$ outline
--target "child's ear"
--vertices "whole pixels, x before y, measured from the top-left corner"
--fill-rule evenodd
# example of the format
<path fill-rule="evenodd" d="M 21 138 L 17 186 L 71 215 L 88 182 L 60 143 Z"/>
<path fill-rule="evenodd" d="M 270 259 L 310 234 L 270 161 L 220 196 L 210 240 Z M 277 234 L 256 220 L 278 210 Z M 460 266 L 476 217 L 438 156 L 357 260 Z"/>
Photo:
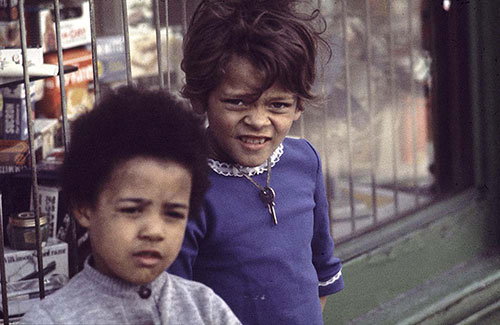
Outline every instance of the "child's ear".
<path fill-rule="evenodd" d="M 80 225 L 85 228 L 89 228 L 90 224 L 90 209 L 88 208 L 78 207 L 80 208 L 74 208 L 73 210 L 73 214 Z"/>
<path fill-rule="evenodd" d="M 195 113 L 196 112 L 198 114 L 203 114 L 206 112 L 206 108 L 202 101 L 198 99 L 192 99 L 191 102 L 192 107 Z"/>

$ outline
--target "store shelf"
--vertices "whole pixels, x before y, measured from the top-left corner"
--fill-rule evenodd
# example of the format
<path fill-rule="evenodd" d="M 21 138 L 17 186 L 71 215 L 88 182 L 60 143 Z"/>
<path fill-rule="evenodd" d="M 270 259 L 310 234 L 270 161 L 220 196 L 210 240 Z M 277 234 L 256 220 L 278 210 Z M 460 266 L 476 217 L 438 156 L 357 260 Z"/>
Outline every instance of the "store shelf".
<path fill-rule="evenodd" d="M 24 78 L 19 78 L 21 79 L 18 79 L 6 82 L 1 82 L 0 80 L 0 88 L 7 87 L 15 86 L 24 83 Z M 64 74 L 65 74 L 77 71 L 78 67 L 70 65 L 65 65 L 63 66 Z M 34 81 L 52 77 L 54 76 L 32 76 L 34 77 L 30 77 L 30 81 Z"/>

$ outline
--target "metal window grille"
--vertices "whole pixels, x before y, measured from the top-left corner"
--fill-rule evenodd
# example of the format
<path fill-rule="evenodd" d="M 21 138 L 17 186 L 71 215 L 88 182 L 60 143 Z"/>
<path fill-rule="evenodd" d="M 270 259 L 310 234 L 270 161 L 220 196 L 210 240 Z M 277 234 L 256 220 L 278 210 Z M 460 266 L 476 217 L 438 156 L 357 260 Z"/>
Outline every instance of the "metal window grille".
<path fill-rule="evenodd" d="M 328 63 L 321 62 L 317 91 L 320 95 L 321 106 L 306 109 L 300 121 L 292 130 L 292 134 L 309 139 L 316 147 L 321 155 L 330 210 L 331 224 L 331 233 L 337 243 L 353 238 L 430 203 L 434 199 L 432 167 L 432 144 L 428 122 L 429 104 L 427 93 L 430 86 L 430 59 L 422 44 L 421 8 L 415 1 L 403 0 L 372 1 L 367 0 L 318 1 L 318 5 L 327 21 L 328 27 L 324 35 L 327 39 L 333 51 L 333 56 Z"/>
<path fill-rule="evenodd" d="M 316 89 L 320 96 L 320 107 L 308 107 L 302 117 L 291 130 L 291 134 L 309 139 L 318 149 L 322 158 L 331 218 L 332 236 L 341 241 L 371 229 L 431 202 L 432 174 L 428 171 L 432 160 L 432 145 L 428 136 L 427 110 L 425 88 L 429 86 L 429 60 L 421 45 L 419 9 L 412 0 L 391 0 L 381 1 L 359 0 L 315 0 L 311 2 L 320 8 L 328 24 L 325 36 L 333 50 L 333 56 L 328 63 L 322 62 Z M 114 0 L 113 7 L 120 13 L 117 17 L 124 48 L 126 83 L 141 82 L 134 70 L 133 43 L 134 33 L 131 29 L 130 14 L 131 4 L 140 4 L 153 13 L 148 24 L 154 31 L 157 72 L 148 82 L 152 85 L 177 91 L 182 78 L 178 58 L 179 44 L 187 25 L 188 1 L 180 1 L 180 24 L 176 27 L 169 22 L 170 6 L 166 0 Z M 89 4 L 93 82 L 93 92 L 97 100 L 103 90 L 102 79 L 96 77 L 100 68 L 96 17 L 103 2 L 87 0 Z M 19 26 L 23 63 L 23 78 L 19 81 L 24 84 L 26 94 L 30 93 L 30 76 L 27 67 L 27 36 L 25 14 L 25 0 L 19 0 Z M 38 2 L 53 9 L 59 71 L 70 71 L 63 61 L 61 34 L 60 0 L 47 0 Z M 34 149 L 34 136 L 31 101 L 26 99 L 33 197 L 38 198 L 37 164 Z M 69 124 L 65 86 L 65 73 L 58 73 L 61 90 L 61 109 L 62 143 L 66 149 L 69 142 Z M 3 323 L 9 324 L 4 258 L 0 263 L 2 291 Z M 40 208 L 38 200 L 34 200 L 37 242 L 40 243 Z M 41 299 L 45 296 L 44 275 L 39 271 L 38 278 Z M 38 270 L 43 269 L 41 244 L 37 244 Z M 4 257 L 3 223 L 0 222 L 0 254 Z M 76 240 L 74 232 L 70 248 L 75 252 Z M 4 217 L 0 203 L 0 217 Z"/>

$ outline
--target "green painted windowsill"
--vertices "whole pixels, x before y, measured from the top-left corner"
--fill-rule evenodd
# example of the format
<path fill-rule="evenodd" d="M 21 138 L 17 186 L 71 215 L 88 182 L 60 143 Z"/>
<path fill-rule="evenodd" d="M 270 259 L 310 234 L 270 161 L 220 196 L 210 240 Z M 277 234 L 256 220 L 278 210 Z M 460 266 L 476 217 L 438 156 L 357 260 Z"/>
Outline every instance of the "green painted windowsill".
<path fill-rule="evenodd" d="M 491 239 L 488 201 L 481 199 L 475 190 L 470 190 L 432 205 L 420 211 L 357 239 L 341 244 L 337 248 L 337 254 L 343 261 L 344 290 L 328 298 L 324 314 L 325 324 L 344 324 L 349 322 L 363 324 L 389 324 L 404 323 L 413 317 L 426 318 L 426 313 L 440 313 L 429 307 L 474 283 L 479 283 L 500 269 L 500 254 L 490 251 Z M 452 277 L 451 282 L 444 281 L 447 277 Z"/>

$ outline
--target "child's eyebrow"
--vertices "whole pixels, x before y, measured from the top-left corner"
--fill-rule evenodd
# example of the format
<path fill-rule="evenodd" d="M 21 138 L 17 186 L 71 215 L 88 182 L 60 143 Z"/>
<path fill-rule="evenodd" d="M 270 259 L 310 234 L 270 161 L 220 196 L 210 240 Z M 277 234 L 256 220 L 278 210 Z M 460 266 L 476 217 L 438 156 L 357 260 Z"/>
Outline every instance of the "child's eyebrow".
<path fill-rule="evenodd" d="M 190 207 L 186 204 L 180 203 L 167 203 L 163 205 L 166 206 L 164 207 L 171 209 L 186 209 L 186 210 Z"/>
<path fill-rule="evenodd" d="M 236 92 L 232 93 L 228 92 L 227 93 L 223 93 L 221 97 L 222 99 L 233 98 L 237 98 L 247 100 L 252 102 L 253 101 L 257 100 L 259 97 L 260 93 L 252 93 Z M 265 97 L 265 100 L 270 101 L 291 101 L 291 100 L 295 101 L 297 97 L 295 94 L 283 94 L 279 93 L 279 94 L 270 95 Z"/>
<path fill-rule="evenodd" d="M 131 197 L 133 198 L 123 198 L 118 200 L 118 202 L 131 202 L 133 203 L 140 204 L 143 206 L 150 204 L 151 204 L 151 201 L 139 198 L 135 198 Z M 177 203 L 173 202 L 175 203 L 166 203 L 162 205 L 166 208 L 173 209 L 188 209 L 190 205 L 182 203 Z"/>
<path fill-rule="evenodd" d="M 233 92 L 229 91 L 221 94 L 222 96 L 220 97 L 231 98 L 235 97 L 240 98 L 245 97 L 249 97 L 249 98 L 258 96 L 259 94 L 258 92 L 254 92 L 248 91 L 250 92 L 235 91 Z"/>
<path fill-rule="evenodd" d="M 139 198 L 121 198 L 123 199 L 119 199 L 118 202 L 129 202 L 138 203 L 142 203 L 146 200 Z"/>
<path fill-rule="evenodd" d="M 296 96 L 292 95 L 278 95 L 274 96 L 271 96 L 266 99 L 270 100 L 295 100 L 296 98 Z"/>

